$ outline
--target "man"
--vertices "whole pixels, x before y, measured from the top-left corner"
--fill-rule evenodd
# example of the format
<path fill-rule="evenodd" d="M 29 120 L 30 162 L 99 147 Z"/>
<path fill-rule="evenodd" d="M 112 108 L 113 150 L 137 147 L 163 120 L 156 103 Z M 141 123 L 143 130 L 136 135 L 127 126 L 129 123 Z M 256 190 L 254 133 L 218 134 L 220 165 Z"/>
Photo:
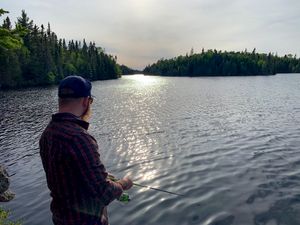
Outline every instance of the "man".
<path fill-rule="evenodd" d="M 127 190 L 132 187 L 132 181 L 128 178 L 124 178 L 116 182 L 109 180 L 106 170 L 100 159 L 97 142 L 87 131 L 89 125 L 88 121 L 91 115 L 91 106 L 93 99 L 91 96 L 91 83 L 87 80 L 79 76 L 70 76 L 61 81 L 58 89 L 59 103 L 59 112 L 53 115 L 52 119 L 43 133 L 40 139 L 40 153 L 48 184 L 52 198 L 51 207 L 53 221 L 55 225 L 101 225 L 108 224 L 106 206 L 115 199 L 119 198 L 124 190 Z"/>

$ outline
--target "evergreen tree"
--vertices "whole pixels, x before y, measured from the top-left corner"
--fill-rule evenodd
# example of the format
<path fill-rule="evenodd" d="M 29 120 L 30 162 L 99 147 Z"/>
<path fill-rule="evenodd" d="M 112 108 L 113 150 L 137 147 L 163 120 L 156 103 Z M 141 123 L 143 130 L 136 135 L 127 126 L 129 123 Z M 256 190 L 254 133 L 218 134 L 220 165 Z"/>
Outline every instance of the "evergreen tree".
<path fill-rule="evenodd" d="M 6 17 L 6 18 L 3 22 L 2 28 L 6 29 L 10 31 L 11 31 L 12 27 L 11 22 L 9 18 L 10 17 Z"/>
<path fill-rule="evenodd" d="M 25 11 L 26 10 L 22 10 L 22 12 L 21 17 L 18 17 L 17 19 L 17 23 L 21 25 L 23 27 L 29 29 L 27 30 L 32 30 L 33 26 L 33 20 L 30 20 L 30 19 L 27 15 Z"/>

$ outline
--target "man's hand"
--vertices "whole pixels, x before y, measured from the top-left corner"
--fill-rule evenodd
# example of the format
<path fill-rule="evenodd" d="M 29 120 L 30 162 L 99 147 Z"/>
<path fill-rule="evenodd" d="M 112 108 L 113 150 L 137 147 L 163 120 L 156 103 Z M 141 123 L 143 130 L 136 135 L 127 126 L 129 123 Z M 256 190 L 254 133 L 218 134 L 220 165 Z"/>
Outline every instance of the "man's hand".
<path fill-rule="evenodd" d="M 131 188 L 133 185 L 133 183 L 131 179 L 127 177 L 124 177 L 123 179 L 116 181 L 122 186 L 123 190 L 127 190 Z"/>
<path fill-rule="evenodd" d="M 119 180 L 113 175 L 108 173 L 107 178 L 108 179 L 115 182 Z"/>
<path fill-rule="evenodd" d="M 121 184 L 121 185 L 123 189 L 124 190 L 126 190 L 130 189 L 133 185 L 133 184 L 132 180 L 128 177 L 124 177 L 124 178 L 119 180 L 111 174 L 108 174 L 107 178 L 110 180 L 118 183 Z"/>

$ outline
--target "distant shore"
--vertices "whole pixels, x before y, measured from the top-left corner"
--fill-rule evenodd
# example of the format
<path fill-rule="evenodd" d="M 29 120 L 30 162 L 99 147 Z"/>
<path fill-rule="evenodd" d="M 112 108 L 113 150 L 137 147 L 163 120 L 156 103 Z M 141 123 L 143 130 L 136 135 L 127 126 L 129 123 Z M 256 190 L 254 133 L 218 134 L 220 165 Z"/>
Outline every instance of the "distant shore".
<path fill-rule="evenodd" d="M 280 73 L 300 73 L 300 59 L 292 55 L 286 55 L 281 57 L 272 53 L 267 54 L 261 53 L 256 53 L 255 49 L 251 52 L 244 51 L 244 52 L 225 52 L 214 50 L 203 51 L 200 53 L 195 54 L 191 49 L 191 53 L 184 56 L 180 56 L 170 59 L 162 59 L 153 64 L 146 67 L 143 72 L 150 75 L 171 76 L 183 76 L 187 77 L 210 76 L 250 76 L 273 75 Z"/>

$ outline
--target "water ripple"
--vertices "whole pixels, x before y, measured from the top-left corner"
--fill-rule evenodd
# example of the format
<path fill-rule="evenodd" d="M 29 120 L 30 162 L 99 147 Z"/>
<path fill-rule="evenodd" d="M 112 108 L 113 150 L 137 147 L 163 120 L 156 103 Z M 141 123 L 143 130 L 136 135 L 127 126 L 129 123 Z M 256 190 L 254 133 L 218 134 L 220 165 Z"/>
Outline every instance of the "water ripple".
<path fill-rule="evenodd" d="M 299 218 L 300 208 L 300 173 L 298 169 L 300 164 L 299 145 L 300 130 L 299 87 L 300 79 L 299 75 L 280 75 L 269 77 L 181 78 L 130 76 L 118 80 L 93 83 L 93 91 L 96 98 L 90 131 L 98 141 L 101 158 L 108 170 L 118 176 L 131 175 L 137 183 L 163 189 L 184 195 L 180 197 L 143 188 L 135 187 L 129 191 L 132 200 L 127 206 L 115 201 L 109 206 L 111 224 L 134 225 L 146 224 L 199 225 L 242 225 L 300 224 Z M 51 225 L 51 216 L 49 209 L 50 199 L 45 177 L 39 157 L 38 142 L 39 136 L 57 107 L 55 87 L 0 92 L 0 105 L 3 110 L 0 116 L 0 163 L 6 165 L 11 176 L 13 190 L 17 195 L 15 200 L 3 206 L 13 210 L 13 218 L 22 219 L 25 225 Z"/>

